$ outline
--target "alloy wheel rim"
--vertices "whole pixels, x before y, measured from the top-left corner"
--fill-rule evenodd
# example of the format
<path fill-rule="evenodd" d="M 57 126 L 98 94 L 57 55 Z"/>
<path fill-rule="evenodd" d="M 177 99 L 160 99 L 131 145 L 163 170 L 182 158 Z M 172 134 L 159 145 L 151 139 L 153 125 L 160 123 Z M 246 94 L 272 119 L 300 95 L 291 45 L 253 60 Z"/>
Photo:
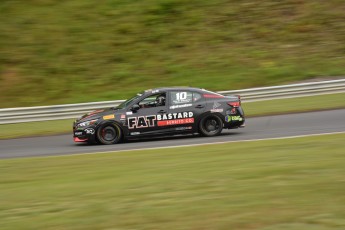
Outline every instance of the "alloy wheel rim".
<path fill-rule="evenodd" d="M 218 122 L 214 119 L 210 119 L 205 122 L 205 127 L 208 132 L 213 133 L 211 132 L 215 132 L 219 129 L 219 125 Z"/>
<path fill-rule="evenodd" d="M 116 137 L 116 133 L 114 129 L 109 127 L 107 127 L 103 129 L 102 132 L 102 138 L 106 141 L 111 141 L 115 139 Z"/>

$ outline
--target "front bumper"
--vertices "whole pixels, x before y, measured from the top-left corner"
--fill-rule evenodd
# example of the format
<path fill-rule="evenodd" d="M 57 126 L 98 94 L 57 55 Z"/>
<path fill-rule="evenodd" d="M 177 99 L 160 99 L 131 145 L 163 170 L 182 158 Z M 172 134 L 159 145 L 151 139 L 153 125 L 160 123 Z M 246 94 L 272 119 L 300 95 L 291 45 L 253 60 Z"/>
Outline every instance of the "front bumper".
<path fill-rule="evenodd" d="M 96 131 L 95 127 L 79 128 L 73 127 L 73 134 L 74 142 L 95 142 L 96 140 Z"/>
<path fill-rule="evenodd" d="M 87 137 L 86 139 L 81 139 L 77 137 L 74 137 L 74 142 L 86 142 L 88 141 Z"/>

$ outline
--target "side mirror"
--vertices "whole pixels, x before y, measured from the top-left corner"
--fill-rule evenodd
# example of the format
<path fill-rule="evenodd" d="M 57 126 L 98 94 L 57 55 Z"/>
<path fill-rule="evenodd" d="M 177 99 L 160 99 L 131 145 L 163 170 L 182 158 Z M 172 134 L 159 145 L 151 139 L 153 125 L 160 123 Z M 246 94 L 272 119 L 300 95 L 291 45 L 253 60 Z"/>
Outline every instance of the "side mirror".
<path fill-rule="evenodd" d="M 134 104 L 131 108 L 132 111 L 135 112 L 140 109 L 140 106 L 138 104 Z"/>

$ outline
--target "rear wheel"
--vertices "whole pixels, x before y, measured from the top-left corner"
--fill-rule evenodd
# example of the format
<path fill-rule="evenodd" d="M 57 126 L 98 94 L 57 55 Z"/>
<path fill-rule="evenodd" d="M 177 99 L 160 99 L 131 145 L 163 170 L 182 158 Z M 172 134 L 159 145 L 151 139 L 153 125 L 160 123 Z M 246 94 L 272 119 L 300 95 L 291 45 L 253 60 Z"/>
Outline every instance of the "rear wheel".
<path fill-rule="evenodd" d="M 210 115 L 201 119 L 200 123 L 199 124 L 199 129 L 200 133 L 204 136 L 215 136 L 220 134 L 223 128 L 223 123 L 220 117 L 219 117 L 215 115 Z"/>
<path fill-rule="evenodd" d="M 119 126 L 118 125 L 114 125 L 106 124 L 98 129 L 97 132 L 97 138 L 100 143 L 108 145 L 109 144 L 113 144 L 117 143 L 121 140 L 122 136 L 122 132 Z"/>

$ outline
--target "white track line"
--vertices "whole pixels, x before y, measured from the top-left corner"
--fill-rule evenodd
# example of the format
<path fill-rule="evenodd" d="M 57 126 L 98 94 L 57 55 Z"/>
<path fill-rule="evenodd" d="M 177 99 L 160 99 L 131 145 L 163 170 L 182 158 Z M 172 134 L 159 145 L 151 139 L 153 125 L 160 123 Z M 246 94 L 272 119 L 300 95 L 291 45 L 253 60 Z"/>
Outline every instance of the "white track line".
<path fill-rule="evenodd" d="M 173 148 L 190 147 L 199 146 L 212 145 L 229 143 L 242 142 L 249 142 L 260 141 L 271 140 L 290 139 L 304 137 L 317 136 L 328 135 L 337 134 L 341 134 L 345 133 L 345 131 L 340 131 L 342 132 L 321 133 L 317 134 L 301 135 L 290 136 L 284 137 L 280 137 L 261 139 L 251 139 L 243 140 L 231 141 L 215 142 L 211 143 L 195 144 L 184 145 L 174 146 L 157 147 L 141 148 L 136 149 L 120 150 L 115 150 L 99 152 L 84 153 L 68 154 L 61 155 L 47 156 L 46 157 L 63 157 L 68 156 L 89 155 L 98 154 L 115 153 L 119 152 L 140 151 L 147 150 L 168 149 Z M 43 157 L 45 156 L 37 156 L 39 157 Z"/>

